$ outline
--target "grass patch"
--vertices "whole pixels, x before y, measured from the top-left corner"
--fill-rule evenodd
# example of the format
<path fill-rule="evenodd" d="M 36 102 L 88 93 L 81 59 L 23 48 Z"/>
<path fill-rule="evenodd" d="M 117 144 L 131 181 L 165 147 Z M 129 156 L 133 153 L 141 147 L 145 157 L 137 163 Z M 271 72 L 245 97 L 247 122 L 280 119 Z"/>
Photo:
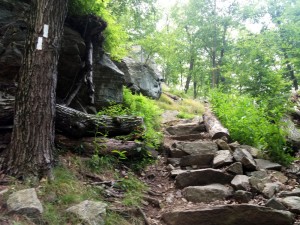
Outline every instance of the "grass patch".
<path fill-rule="evenodd" d="M 166 110 L 175 110 L 179 112 L 178 116 L 179 118 L 190 119 L 195 117 L 196 116 L 200 116 L 202 115 L 204 111 L 204 107 L 202 103 L 196 100 L 195 100 L 188 98 L 182 99 L 184 100 L 175 101 L 171 98 L 165 94 L 163 93 L 160 98 L 156 103 L 161 109 Z"/>

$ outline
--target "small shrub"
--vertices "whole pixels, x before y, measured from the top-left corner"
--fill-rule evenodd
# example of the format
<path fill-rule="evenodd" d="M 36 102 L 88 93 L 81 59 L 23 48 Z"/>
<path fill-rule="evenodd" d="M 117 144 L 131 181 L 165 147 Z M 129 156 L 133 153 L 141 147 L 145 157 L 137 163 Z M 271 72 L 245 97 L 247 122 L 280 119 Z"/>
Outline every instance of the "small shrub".
<path fill-rule="evenodd" d="M 246 95 L 225 94 L 215 91 L 211 93 L 211 101 L 213 108 L 213 110 L 217 115 L 225 127 L 229 129 L 232 139 L 239 141 L 241 143 L 251 145 L 260 149 L 269 157 L 273 160 L 281 163 L 285 165 L 290 163 L 293 159 L 288 153 L 288 148 L 285 139 L 285 133 L 282 128 L 280 119 L 284 109 L 280 106 L 277 108 L 273 108 L 272 114 L 266 110 L 264 104 L 259 105 L 255 99 Z"/>

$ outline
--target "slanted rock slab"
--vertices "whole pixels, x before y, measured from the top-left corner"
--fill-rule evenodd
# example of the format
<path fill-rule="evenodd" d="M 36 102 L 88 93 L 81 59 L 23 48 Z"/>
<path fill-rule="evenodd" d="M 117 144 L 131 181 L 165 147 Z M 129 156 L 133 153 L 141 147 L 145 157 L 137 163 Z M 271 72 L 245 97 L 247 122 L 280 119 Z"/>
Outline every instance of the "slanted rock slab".
<path fill-rule="evenodd" d="M 230 164 L 233 163 L 233 157 L 230 151 L 228 150 L 219 150 L 218 153 L 217 151 L 213 160 L 213 167 L 216 168 L 225 166 Z"/>
<path fill-rule="evenodd" d="M 284 198 L 281 200 L 280 200 L 282 204 L 288 208 L 291 212 L 295 213 L 300 214 L 300 197 L 294 196 L 290 196 L 285 198 Z"/>
<path fill-rule="evenodd" d="M 83 221 L 87 224 L 92 225 L 104 225 L 105 223 L 104 218 L 106 214 L 106 212 L 107 204 L 100 202 L 86 200 L 78 204 L 67 209 L 66 211 L 73 214 Z"/>
<path fill-rule="evenodd" d="M 33 217 L 35 218 L 39 216 L 43 213 L 43 207 L 37 196 L 36 192 L 34 188 L 29 188 L 31 189 L 26 189 L 15 192 L 10 195 L 7 201 L 8 211 L 12 213 L 16 213 L 29 216 L 29 217 Z"/>
<path fill-rule="evenodd" d="M 230 183 L 233 178 L 233 176 L 225 173 L 220 170 L 214 169 L 209 169 L 211 168 L 207 169 L 201 169 L 188 171 L 177 175 L 176 180 L 176 186 L 179 188 L 183 188 L 189 186 L 194 186 L 207 185 L 216 183 L 225 184 L 230 184 Z"/>
<path fill-rule="evenodd" d="M 247 205 L 243 204 L 241 205 L 229 205 L 219 206 L 201 209 L 196 209 L 177 211 L 170 212 L 163 214 L 162 218 L 166 223 L 168 225 L 276 225 L 292 225 L 295 220 L 293 214 L 287 211 L 277 210 L 265 207 L 258 206 L 254 205 Z"/>
<path fill-rule="evenodd" d="M 183 189 L 183 195 L 188 201 L 193 202 L 205 202 L 207 203 L 218 200 L 225 200 L 225 199 L 233 194 L 233 190 L 232 187 L 227 186 L 219 184 L 210 184 L 212 185 L 200 186 L 193 186 L 187 187 Z"/>
<path fill-rule="evenodd" d="M 246 169 L 251 171 L 256 170 L 256 164 L 251 154 L 245 149 L 241 148 L 236 148 L 233 154 L 233 158 L 234 157 L 236 161 L 241 162 Z"/>
<path fill-rule="evenodd" d="M 217 152 L 218 151 L 218 147 L 217 144 L 211 141 L 198 141 L 194 142 L 176 142 L 172 147 L 178 150 L 183 152 L 187 155 L 191 155 L 208 154 L 213 154 Z"/>
<path fill-rule="evenodd" d="M 273 198 L 269 199 L 266 203 L 265 206 L 268 207 L 279 210 L 287 210 L 287 209 L 280 201 L 275 198 Z"/>
<path fill-rule="evenodd" d="M 272 162 L 268 160 L 260 159 L 255 159 L 256 164 L 258 169 L 274 170 L 276 170 L 280 171 L 282 167 L 280 164 Z"/>

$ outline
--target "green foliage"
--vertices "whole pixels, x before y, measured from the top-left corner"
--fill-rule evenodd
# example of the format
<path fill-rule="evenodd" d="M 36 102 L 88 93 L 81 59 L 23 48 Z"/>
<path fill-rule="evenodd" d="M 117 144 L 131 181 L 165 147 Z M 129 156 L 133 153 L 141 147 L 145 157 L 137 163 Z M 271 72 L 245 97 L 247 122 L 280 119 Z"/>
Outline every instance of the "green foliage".
<path fill-rule="evenodd" d="M 211 102 L 213 106 L 213 110 L 217 114 L 223 125 L 229 129 L 232 139 L 244 144 L 252 145 L 262 150 L 268 156 L 272 159 L 285 165 L 290 163 L 293 158 L 288 154 L 288 150 L 285 139 L 285 134 L 282 128 L 280 119 L 285 111 L 284 106 L 274 106 L 272 113 L 270 114 L 263 102 L 259 105 L 255 99 L 247 95 L 225 94 L 215 91 L 211 93 Z"/>
<path fill-rule="evenodd" d="M 156 106 L 155 101 L 141 95 L 136 95 L 132 94 L 130 90 L 126 88 L 124 88 L 124 93 L 123 91 L 124 99 L 124 104 L 132 115 L 140 116 L 144 118 L 144 122 L 146 127 L 146 130 L 143 136 L 147 145 L 151 147 L 157 147 L 161 144 L 162 135 L 160 131 L 160 116 L 162 111 Z"/>
<path fill-rule="evenodd" d="M 143 192 L 147 190 L 147 189 L 146 185 L 134 176 L 132 175 L 134 174 L 130 174 L 126 177 L 119 180 L 121 181 L 117 183 L 117 187 L 124 191 L 125 191 L 124 197 L 123 201 L 122 201 L 124 205 L 129 206 L 139 206 L 141 203 L 143 196 Z"/>
<path fill-rule="evenodd" d="M 118 60 L 125 56 L 127 52 L 126 48 L 127 34 L 119 23 L 116 22 L 116 20 L 110 11 L 108 7 L 109 0 L 88 0 L 90 1 L 82 0 L 69 0 L 69 13 L 72 15 L 85 15 L 92 14 L 101 17 L 105 21 L 106 21 L 108 25 L 104 32 L 105 40 L 104 45 L 104 49 L 111 54 L 111 57 Z"/>
<path fill-rule="evenodd" d="M 55 179 L 52 181 L 44 181 L 40 186 L 38 194 L 41 199 L 45 202 L 45 208 L 42 219 L 45 224 L 54 225 L 61 225 L 70 223 L 73 224 L 77 224 L 79 221 L 75 218 L 71 217 L 65 213 L 66 207 L 71 205 L 88 199 L 95 200 L 99 200 L 100 194 L 100 190 L 95 188 L 86 186 L 79 181 L 73 172 L 65 167 L 59 166 L 54 169 L 54 175 Z"/>

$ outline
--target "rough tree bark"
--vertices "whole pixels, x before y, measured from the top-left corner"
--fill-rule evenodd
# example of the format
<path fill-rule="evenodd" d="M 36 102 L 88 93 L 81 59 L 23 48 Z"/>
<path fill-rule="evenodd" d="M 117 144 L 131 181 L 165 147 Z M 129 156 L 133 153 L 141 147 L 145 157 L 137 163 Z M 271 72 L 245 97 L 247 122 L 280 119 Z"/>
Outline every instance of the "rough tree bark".
<path fill-rule="evenodd" d="M 23 62 L 18 80 L 18 87 L 16 95 L 14 124 L 11 144 L 6 153 L 1 167 L 9 173 L 18 177 L 23 178 L 28 176 L 39 177 L 47 175 L 51 175 L 51 169 L 53 161 L 52 153 L 54 146 L 54 132 L 55 102 L 56 96 L 55 92 L 57 79 L 57 65 L 59 56 L 58 52 L 67 10 L 67 0 L 32 0 L 29 21 L 29 29 Z"/>
<path fill-rule="evenodd" d="M 65 106 L 56 104 L 56 129 L 57 133 L 63 133 L 71 137 L 77 138 L 93 136 L 102 136 L 106 135 L 110 137 L 120 135 L 126 135 L 132 133 L 136 133 L 136 135 L 141 135 L 144 131 L 144 125 L 143 118 L 134 116 L 119 116 L 115 117 L 107 116 L 99 116 L 91 114 L 87 114 Z M 14 99 L 7 99 L 3 100 L 0 100 L 0 131 L 4 129 L 7 130 L 8 126 L 12 126 L 13 122 L 14 108 Z"/>
<path fill-rule="evenodd" d="M 125 155 L 130 158 L 131 157 L 138 156 L 143 145 L 143 144 L 133 141 L 127 141 L 112 139 L 104 138 L 86 137 L 78 139 L 74 139 L 61 135 L 56 135 L 55 141 L 58 146 L 69 149 L 74 152 L 78 153 L 78 152 L 86 156 L 93 156 L 96 152 L 100 155 L 113 155 L 113 150 L 122 151 L 126 151 Z"/>
<path fill-rule="evenodd" d="M 228 141 L 230 137 L 228 130 L 222 126 L 222 125 L 220 122 L 212 112 L 207 107 L 206 111 L 203 116 L 204 123 L 208 132 L 212 138 L 213 140 L 218 139 L 225 139 L 225 141 Z"/>

